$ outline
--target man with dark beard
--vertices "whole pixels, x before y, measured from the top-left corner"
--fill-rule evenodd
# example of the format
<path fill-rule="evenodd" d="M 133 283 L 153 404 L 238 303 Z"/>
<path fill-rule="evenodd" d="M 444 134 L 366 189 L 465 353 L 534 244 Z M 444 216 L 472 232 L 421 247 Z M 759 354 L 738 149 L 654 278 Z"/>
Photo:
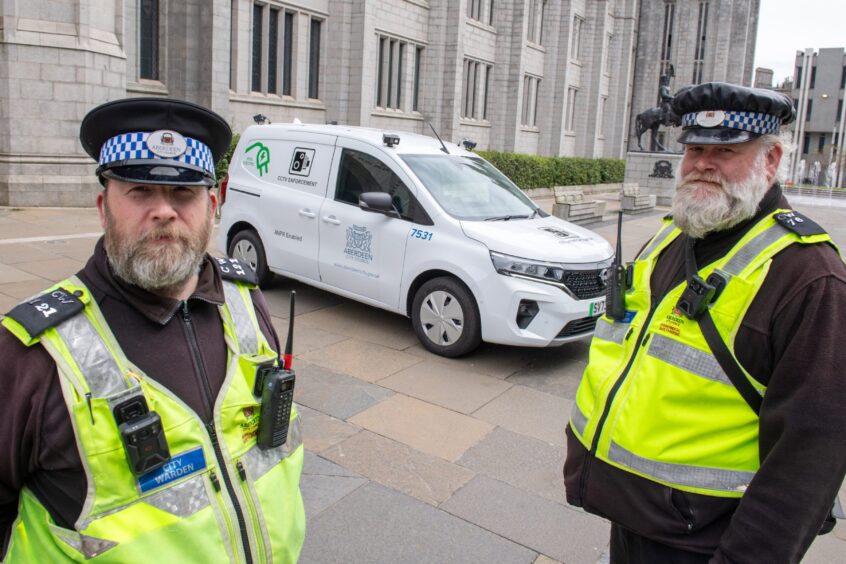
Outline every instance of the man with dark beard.
<path fill-rule="evenodd" d="M 218 201 L 209 188 L 215 184 L 214 162 L 226 152 L 232 135 L 228 124 L 217 114 L 189 102 L 158 98 L 134 98 L 107 103 L 91 110 L 81 124 L 80 138 L 85 151 L 99 162 L 97 173 L 104 189 L 96 199 L 104 234 L 82 271 L 9 311 L 0 330 L 0 383 L 6 401 L 0 415 L 0 529 L 5 562 L 182 562 L 295 562 L 303 544 L 305 517 L 298 483 L 304 455 L 298 416 L 293 408 L 285 441 L 281 446 L 257 445 L 263 383 L 278 364 L 279 342 L 253 272 L 231 259 L 215 259 L 206 253 Z"/>
<path fill-rule="evenodd" d="M 567 429 L 568 447 L 564 473 L 568 502 L 611 520 L 611 563 L 798 562 L 818 534 L 830 531 L 840 507 L 835 501 L 846 471 L 846 352 L 842 314 L 846 309 L 846 267 L 828 235 L 816 223 L 791 209 L 779 185 L 785 144 L 777 135 L 779 126 L 795 117 L 791 100 L 776 93 L 721 83 L 709 83 L 683 89 L 674 97 L 674 111 L 684 118 L 680 143 L 685 145 L 671 215 L 629 268 L 625 315 L 600 319 Z"/>

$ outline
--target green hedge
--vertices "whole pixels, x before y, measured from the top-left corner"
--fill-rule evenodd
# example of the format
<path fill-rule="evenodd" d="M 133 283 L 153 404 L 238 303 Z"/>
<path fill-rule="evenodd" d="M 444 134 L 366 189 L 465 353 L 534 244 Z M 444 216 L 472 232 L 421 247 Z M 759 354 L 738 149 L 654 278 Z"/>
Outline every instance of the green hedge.
<path fill-rule="evenodd" d="M 240 138 L 240 134 L 234 134 L 231 140 L 230 145 L 226 153 L 215 165 L 215 172 L 218 186 L 227 173 L 232 156 Z"/>
<path fill-rule="evenodd" d="M 516 153 L 492 151 L 477 151 L 478 154 L 493 164 L 520 188 L 528 189 L 545 187 L 623 182 L 626 161 L 615 159 L 593 159 L 570 157 L 546 157 Z"/>

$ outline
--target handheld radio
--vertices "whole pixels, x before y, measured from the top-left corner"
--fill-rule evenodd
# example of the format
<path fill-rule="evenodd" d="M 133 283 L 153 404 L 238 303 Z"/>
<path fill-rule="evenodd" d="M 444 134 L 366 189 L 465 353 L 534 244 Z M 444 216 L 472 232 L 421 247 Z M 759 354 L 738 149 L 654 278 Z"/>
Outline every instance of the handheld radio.
<path fill-rule="evenodd" d="M 617 321 L 623 320 L 626 314 L 625 299 L 625 295 L 628 285 L 627 267 L 623 266 L 622 257 L 622 246 L 621 242 L 622 234 L 622 225 L 623 213 L 621 210 L 618 214 L 616 251 L 608 286 L 606 315 L 611 318 Z"/>
<path fill-rule="evenodd" d="M 295 374 L 292 368 L 292 352 L 294 321 L 295 297 L 296 292 L 291 290 L 290 310 L 288 334 L 284 354 L 280 359 L 282 366 L 274 363 L 259 367 L 256 380 L 256 395 L 260 395 L 261 403 L 257 443 L 260 448 L 265 449 L 278 447 L 286 442 L 293 399 L 295 380 Z"/>

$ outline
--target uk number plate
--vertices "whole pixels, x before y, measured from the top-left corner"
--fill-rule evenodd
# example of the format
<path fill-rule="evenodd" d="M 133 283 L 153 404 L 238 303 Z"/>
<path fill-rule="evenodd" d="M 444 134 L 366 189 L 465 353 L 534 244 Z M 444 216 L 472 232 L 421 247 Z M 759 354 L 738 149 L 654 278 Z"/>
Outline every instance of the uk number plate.
<path fill-rule="evenodd" d="M 589 316 L 593 317 L 601 315 L 605 313 L 606 307 L 606 301 L 607 300 L 603 299 L 592 303 L 589 310 Z"/>

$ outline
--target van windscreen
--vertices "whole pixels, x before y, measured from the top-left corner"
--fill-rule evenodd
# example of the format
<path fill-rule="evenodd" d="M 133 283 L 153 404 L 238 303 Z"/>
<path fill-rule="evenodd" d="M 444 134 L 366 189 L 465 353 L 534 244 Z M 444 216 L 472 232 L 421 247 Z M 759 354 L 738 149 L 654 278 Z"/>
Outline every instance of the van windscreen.
<path fill-rule="evenodd" d="M 481 158 L 451 155 L 401 155 L 403 159 L 444 210 L 455 218 L 465 220 L 488 220 L 529 218 L 534 216 L 538 208 L 522 191 L 497 169 Z"/>

